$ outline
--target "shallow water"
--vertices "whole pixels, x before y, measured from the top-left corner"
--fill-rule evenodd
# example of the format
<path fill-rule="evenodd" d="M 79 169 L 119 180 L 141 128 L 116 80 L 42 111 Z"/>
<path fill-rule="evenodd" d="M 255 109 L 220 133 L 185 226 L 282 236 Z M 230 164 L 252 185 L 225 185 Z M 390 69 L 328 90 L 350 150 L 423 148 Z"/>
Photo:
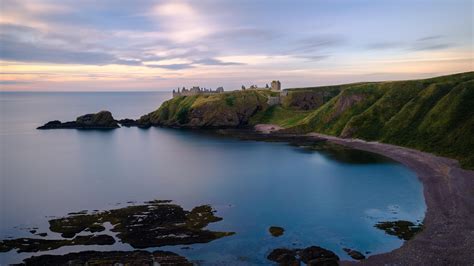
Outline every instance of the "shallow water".
<path fill-rule="evenodd" d="M 196 244 L 185 250 L 179 246 L 158 248 L 162 250 L 171 250 L 192 260 L 203 260 L 205 264 L 259 264 L 268 263 L 265 257 L 275 247 L 295 248 L 318 245 L 336 252 L 343 259 L 349 259 L 341 248 L 346 247 L 373 254 L 390 251 L 400 246 L 402 241 L 373 227 L 378 221 L 403 219 L 413 221 L 422 220 L 426 209 L 422 193 L 422 186 L 412 171 L 397 163 L 380 156 L 355 150 L 335 151 L 330 150 L 314 151 L 281 143 L 246 141 L 188 131 L 157 128 L 144 129 L 126 128 L 108 131 L 54 130 L 35 131 L 36 127 L 50 120 L 73 120 L 76 116 L 105 109 L 110 110 L 116 118 L 135 118 L 154 109 L 169 97 L 170 93 L 1 93 L 0 98 L 1 190 L 0 240 L 10 236 L 34 237 L 26 228 L 39 227 L 38 232 L 48 232 L 47 216 L 62 216 L 73 211 L 118 208 L 130 201 L 141 202 L 154 199 L 170 199 L 188 209 L 201 204 L 211 204 L 225 220 L 209 225 L 212 229 L 237 232 L 234 236 L 227 237 L 204 244 Z M 65 247 L 54 251 L 35 254 L 62 254 L 73 251 L 88 250 L 132 250 L 128 245 L 119 243 L 113 246 Z M 18 262 L 33 254 L 0 253 L 0 264 Z M 285 227 L 284 236 L 274 238 L 268 232 L 268 227 L 273 225 Z M 49 233 L 48 237 L 53 238 L 59 236 Z"/>

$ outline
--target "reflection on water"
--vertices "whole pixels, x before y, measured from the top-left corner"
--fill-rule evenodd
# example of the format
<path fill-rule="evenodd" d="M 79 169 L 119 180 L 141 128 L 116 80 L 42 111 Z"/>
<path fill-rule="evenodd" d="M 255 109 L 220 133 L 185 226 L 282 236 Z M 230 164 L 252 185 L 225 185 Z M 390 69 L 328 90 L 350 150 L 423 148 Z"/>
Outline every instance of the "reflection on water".
<path fill-rule="evenodd" d="M 399 247 L 403 241 L 373 227 L 381 220 L 423 220 L 425 208 L 421 185 L 412 171 L 390 160 L 370 153 L 319 144 L 303 148 L 277 142 L 242 141 L 238 139 L 188 131 L 154 128 L 146 130 L 135 128 L 123 128 L 111 131 L 52 130 L 44 131 L 34 130 L 37 126 L 54 119 L 70 120 L 81 114 L 107 109 L 117 118 L 130 117 L 134 118 L 155 108 L 170 95 L 158 93 L 1 93 L 0 159 L 1 165 L 1 192 L 0 239 L 7 237 L 34 237 L 27 228 L 38 227 L 37 232 L 47 231 L 48 227 L 45 216 L 61 216 L 73 211 L 88 210 L 103 210 L 123 206 L 130 201 L 142 202 L 152 199 L 170 199 L 187 209 L 209 203 L 224 220 L 207 226 L 214 231 L 233 232 L 237 234 L 202 244 L 195 244 L 186 249 L 176 246 L 159 248 L 175 252 L 193 260 L 203 260 L 207 263 L 223 263 L 231 261 L 246 263 L 269 263 L 265 258 L 271 250 L 277 247 L 297 248 L 318 245 L 333 251 L 344 260 L 350 257 L 341 249 L 345 247 L 365 252 L 380 253 Z M 18 262 L 32 254 L 10 252 L 0 254 L 0 263 Z M 93 246 L 93 250 L 133 250 L 129 245 L 118 242 L 112 246 Z M 58 254 L 91 249 L 75 246 L 35 254 Z M 285 228 L 285 233 L 276 239 L 267 232 L 271 225 Z M 59 234 L 51 233 L 45 238 L 59 238 Z"/>

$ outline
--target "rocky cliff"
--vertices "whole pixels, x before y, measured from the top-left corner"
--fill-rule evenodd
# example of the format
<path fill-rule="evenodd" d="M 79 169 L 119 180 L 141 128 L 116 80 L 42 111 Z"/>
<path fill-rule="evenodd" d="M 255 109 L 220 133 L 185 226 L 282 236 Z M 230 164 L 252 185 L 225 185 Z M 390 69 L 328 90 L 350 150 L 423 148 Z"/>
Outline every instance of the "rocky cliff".
<path fill-rule="evenodd" d="M 288 95 L 282 99 L 282 105 L 268 106 L 265 99 L 273 93 L 265 90 L 239 91 L 214 95 L 201 95 L 175 98 L 166 102 L 157 110 L 140 118 L 138 124 L 144 126 L 159 126 L 204 128 L 237 127 L 262 123 L 276 124 L 285 128 L 282 132 L 297 133 L 315 132 L 347 138 L 357 138 L 373 141 L 379 141 L 413 148 L 459 159 L 464 166 L 474 167 L 474 102 L 474 72 L 464 73 L 428 79 L 404 81 L 359 83 L 335 86 L 294 89 L 288 90 Z"/>
<path fill-rule="evenodd" d="M 244 126 L 248 124 L 251 117 L 258 112 L 267 108 L 267 97 L 275 93 L 270 91 L 256 90 L 250 90 L 246 91 L 239 91 L 210 95 L 179 96 L 167 101 L 161 105 L 159 109 L 141 117 L 137 122 L 142 126 L 159 126 L 178 127 L 201 128 L 214 128 L 237 127 Z"/>
<path fill-rule="evenodd" d="M 38 127 L 38 129 L 112 129 L 120 127 L 117 122 L 109 111 L 101 111 L 94 114 L 87 114 L 76 118 L 76 121 L 62 122 L 58 120 L 51 121 L 42 126 Z"/>

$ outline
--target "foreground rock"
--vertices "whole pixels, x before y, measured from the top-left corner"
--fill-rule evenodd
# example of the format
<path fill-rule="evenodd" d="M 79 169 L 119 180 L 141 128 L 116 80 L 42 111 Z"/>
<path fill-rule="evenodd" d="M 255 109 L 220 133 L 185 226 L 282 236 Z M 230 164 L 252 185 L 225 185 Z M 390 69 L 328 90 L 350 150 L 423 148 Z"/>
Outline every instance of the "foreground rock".
<path fill-rule="evenodd" d="M 48 255 L 34 256 L 23 261 L 27 265 L 76 265 L 80 266 L 85 265 L 145 265 L 149 266 L 154 265 L 193 265 L 186 258 L 172 252 L 164 251 L 157 251 L 153 252 L 143 251 L 110 251 L 106 252 L 90 251 L 83 251 L 85 252 L 71 253 L 63 255 Z"/>
<path fill-rule="evenodd" d="M 108 222 L 113 226 L 111 230 L 116 233 L 121 242 L 130 244 L 133 248 L 146 248 L 170 245 L 182 245 L 200 243 L 206 243 L 225 236 L 233 235 L 233 232 L 217 232 L 204 229 L 208 224 L 222 220 L 222 218 L 215 216 L 212 208 L 207 205 L 195 207 L 190 211 L 184 210 L 181 206 L 165 201 L 154 200 L 140 205 L 134 205 L 122 208 L 88 213 L 84 211 L 74 213 L 65 217 L 49 220 L 50 231 L 61 234 L 65 239 L 58 239 L 54 240 L 26 238 L 0 240 L 0 252 L 6 252 L 15 249 L 19 252 L 36 252 L 56 249 L 64 246 L 81 245 L 111 245 L 115 243 L 114 237 L 106 234 L 96 235 L 81 235 L 85 233 L 93 233 L 105 231 L 104 223 Z"/>
<path fill-rule="evenodd" d="M 365 256 L 360 252 L 359 251 L 347 248 L 343 248 L 344 251 L 352 258 L 356 260 L 361 260 L 365 259 Z"/>
<path fill-rule="evenodd" d="M 414 235 L 422 230 L 422 225 L 420 224 L 415 224 L 409 221 L 400 220 L 398 221 L 379 222 L 374 226 L 379 229 L 384 230 L 387 234 L 396 236 L 401 239 L 406 240 L 412 239 Z"/>
<path fill-rule="evenodd" d="M 269 229 L 270 234 L 275 237 L 279 237 L 279 236 L 283 235 L 284 231 L 285 231 L 284 228 L 276 226 L 271 226 Z"/>
<path fill-rule="evenodd" d="M 335 265 L 339 265 L 339 258 L 334 252 L 325 249 L 318 246 L 313 246 L 303 249 L 294 249 L 278 248 L 273 250 L 267 257 L 267 259 L 278 263 L 281 265 L 300 265 L 300 261 L 308 265 L 323 265 L 328 266 Z"/>
<path fill-rule="evenodd" d="M 57 120 L 51 121 L 42 126 L 41 126 L 36 129 L 112 129 L 120 127 L 117 122 L 109 111 L 101 111 L 94 114 L 87 114 L 76 118 L 76 121 L 71 121 L 62 123 L 61 121 Z"/>
<path fill-rule="evenodd" d="M 73 239 L 39 239 L 27 238 L 9 239 L 0 241 L 0 252 L 7 252 L 13 249 L 17 249 L 17 253 L 28 252 L 34 252 L 51 250 L 66 246 L 81 245 L 111 245 L 115 243 L 114 237 L 107 235 L 87 235 L 85 236 L 78 236 Z"/>

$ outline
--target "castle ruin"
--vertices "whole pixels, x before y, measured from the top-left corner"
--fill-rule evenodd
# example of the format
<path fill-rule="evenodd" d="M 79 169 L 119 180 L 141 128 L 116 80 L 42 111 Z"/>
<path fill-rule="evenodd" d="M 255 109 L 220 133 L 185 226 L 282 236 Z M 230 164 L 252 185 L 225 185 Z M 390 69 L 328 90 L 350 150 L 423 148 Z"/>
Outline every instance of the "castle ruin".
<path fill-rule="evenodd" d="M 178 90 L 173 90 L 173 97 L 184 96 L 190 96 L 200 94 L 210 94 L 223 93 L 224 91 L 223 87 L 219 87 L 215 90 L 203 88 L 201 88 L 198 86 L 194 86 L 190 89 L 186 89 L 184 86 L 180 91 L 180 88 L 176 89 Z"/>
<path fill-rule="evenodd" d="M 267 104 L 271 106 L 281 104 L 281 99 L 287 95 L 287 91 L 281 90 L 281 84 L 279 80 L 273 80 L 270 84 L 270 87 L 267 83 L 264 87 L 259 87 L 256 85 L 252 85 L 247 89 L 243 84 L 241 88 L 243 90 L 268 90 L 280 93 L 276 96 L 268 96 Z M 223 87 L 219 87 L 215 90 L 203 88 L 201 88 L 198 86 L 194 86 L 190 89 L 186 89 L 185 87 L 177 88 L 177 90 L 173 90 L 173 97 L 186 96 L 200 95 L 202 94 L 206 95 L 207 94 L 211 94 L 224 93 Z"/>

